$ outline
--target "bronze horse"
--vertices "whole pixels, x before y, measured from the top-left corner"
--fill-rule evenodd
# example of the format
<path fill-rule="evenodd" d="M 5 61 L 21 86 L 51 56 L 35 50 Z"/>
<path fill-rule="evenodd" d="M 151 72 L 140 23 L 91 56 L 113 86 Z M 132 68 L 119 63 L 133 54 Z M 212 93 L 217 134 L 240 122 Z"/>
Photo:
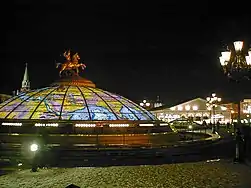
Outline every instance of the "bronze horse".
<path fill-rule="evenodd" d="M 82 63 L 79 63 L 80 58 L 78 54 L 79 53 L 75 53 L 71 58 L 71 54 L 70 51 L 66 51 L 68 52 L 64 52 L 64 54 L 63 54 L 66 60 L 64 63 L 56 63 L 56 68 L 59 68 L 60 65 L 59 77 L 60 75 L 61 77 L 61 73 L 66 70 L 75 70 L 77 75 L 78 75 L 79 71 L 79 66 L 83 71 L 86 67 L 86 65 Z"/>

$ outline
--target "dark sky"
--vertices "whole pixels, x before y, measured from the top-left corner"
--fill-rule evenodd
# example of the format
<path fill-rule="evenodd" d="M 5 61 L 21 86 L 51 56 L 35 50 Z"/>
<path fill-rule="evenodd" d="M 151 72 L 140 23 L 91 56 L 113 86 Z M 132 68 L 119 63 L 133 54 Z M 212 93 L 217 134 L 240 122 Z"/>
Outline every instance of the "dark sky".
<path fill-rule="evenodd" d="M 98 87 L 124 96 L 135 101 L 145 98 L 154 100 L 158 94 L 165 103 L 181 101 L 195 97 L 205 97 L 213 92 L 217 92 L 222 97 L 227 99 L 232 97 L 236 90 L 223 74 L 218 59 L 224 47 L 236 40 L 244 40 L 248 47 L 251 35 L 251 14 L 248 14 L 248 5 L 242 4 L 242 8 L 229 7 L 210 1 L 204 1 L 200 3 L 186 3 L 182 2 L 170 3 L 135 3 L 135 1 L 119 1 L 100 3 L 103 1 L 91 1 L 87 3 L 80 3 L 81 1 L 58 1 L 35 1 L 11 1 L 6 8 L 6 13 L 2 11 L 2 31 L 4 31 L 1 56 L 1 80 L 0 93 L 9 93 L 13 90 L 20 88 L 26 61 L 28 65 L 30 78 L 32 88 L 39 88 L 48 85 L 58 78 L 58 71 L 55 67 L 55 60 L 59 61 L 64 50 L 69 49 L 78 52 L 82 60 L 87 66 L 86 70 L 80 75 L 93 81 Z M 241 83 L 242 93 L 251 94 L 251 88 L 243 86 L 248 83 Z"/>

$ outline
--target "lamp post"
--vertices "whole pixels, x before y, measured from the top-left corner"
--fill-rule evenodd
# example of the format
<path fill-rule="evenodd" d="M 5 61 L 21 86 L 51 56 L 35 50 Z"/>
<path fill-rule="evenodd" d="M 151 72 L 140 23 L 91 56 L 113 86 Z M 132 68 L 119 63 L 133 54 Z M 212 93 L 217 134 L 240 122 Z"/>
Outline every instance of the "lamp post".
<path fill-rule="evenodd" d="M 30 151 L 31 151 L 33 156 L 32 163 L 32 172 L 37 172 L 38 165 L 37 162 L 37 158 L 36 154 L 37 156 L 38 145 L 35 143 L 34 143 L 30 145 Z"/>
<path fill-rule="evenodd" d="M 234 44 L 234 48 L 232 48 L 232 50 L 221 52 L 222 57 L 219 57 L 220 62 L 224 72 L 224 74 L 232 80 L 239 82 L 242 80 L 250 80 L 251 60 L 251 53 L 250 49 L 246 51 L 243 47 L 243 41 L 237 41 L 232 44 Z M 241 135 L 240 129 L 235 126 L 234 126 L 236 130 L 234 130 L 235 134 L 236 145 L 236 149 L 234 161 L 238 161 L 238 162 L 242 160 L 242 147 L 243 141 Z M 240 126 L 241 124 L 241 116 L 240 109 L 241 101 L 239 96 L 238 99 L 238 110 L 237 125 Z"/>
<path fill-rule="evenodd" d="M 148 102 L 146 101 L 148 100 L 144 100 L 140 103 L 140 107 L 141 106 L 145 108 L 149 108 L 151 104 Z"/>
<path fill-rule="evenodd" d="M 251 60 L 251 51 L 249 50 L 245 50 L 243 47 L 243 41 L 237 41 L 232 44 L 234 44 L 234 48 L 232 50 L 221 52 L 221 56 L 219 57 L 220 63 L 223 69 L 225 75 L 232 80 L 237 81 L 237 83 L 243 79 L 250 80 Z M 241 100 L 239 98 L 237 102 L 238 106 L 238 113 L 237 122 L 239 126 L 241 122 L 240 104 Z"/>
<path fill-rule="evenodd" d="M 215 133 L 215 128 L 216 124 L 215 119 L 215 109 L 217 106 L 220 101 L 221 103 L 221 98 L 217 97 L 215 93 L 212 93 L 211 97 L 207 97 L 206 99 L 207 101 L 206 105 L 208 109 L 209 111 L 210 109 L 210 115 L 212 110 L 212 114 L 214 114 L 210 116 L 210 123 L 211 121 L 213 116 L 212 134 L 213 133 Z"/>

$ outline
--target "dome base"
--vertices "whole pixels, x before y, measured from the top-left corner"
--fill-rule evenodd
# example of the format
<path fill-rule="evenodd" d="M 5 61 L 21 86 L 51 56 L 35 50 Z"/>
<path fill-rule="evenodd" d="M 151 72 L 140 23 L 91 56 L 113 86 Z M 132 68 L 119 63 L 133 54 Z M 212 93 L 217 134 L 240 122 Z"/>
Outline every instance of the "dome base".
<path fill-rule="evenodd" d="M 71 85 L 82 86 L 91 87 L 95 88 L 97 86 L 91 81 L 81 77 L 78 75 L 71 75 L 73 76 L 68 76 L 60 77 L 62 78 L 58 80 L 52 84 L 50 85 L 53 86 L 58 85 L 62 86 L 60 85 L 67 86 Z"/>

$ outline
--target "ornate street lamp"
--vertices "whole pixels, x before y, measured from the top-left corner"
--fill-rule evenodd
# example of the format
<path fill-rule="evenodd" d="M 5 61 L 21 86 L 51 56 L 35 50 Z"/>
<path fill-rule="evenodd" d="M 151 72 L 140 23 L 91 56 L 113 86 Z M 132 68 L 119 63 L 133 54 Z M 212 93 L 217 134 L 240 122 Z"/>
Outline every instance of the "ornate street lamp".
<path fill-rule="evenodd" d="M 151 104 L 145 100 L 143 100 L 140 104 L 140 106 L 147 108 L 150 107 Z"/>
<path fill-rule="evenodd" d="M 213 116 L 213 122 L 212 131 L 214 134 L 215 130 L 216 123 L 215 118 L 215 109 L 219 103 L 220 101 L 221 103 L 221 98 L 217 97 L 215 93 L 214 93 L 210 96 L 212 97 L 208 97 L 206 98 L 207 102 L 206 105 L 208 110 L 211 112 L 209 113 L 214 115 L 210 115 L 210 123 L 212 119 Z"/>
<path fill-rule="evenodd" d="M 223 67 L 224 72 L 229 78 L 234 80 L 239 81 L 243 79 L 250 79 L 251 61 L 251 51 L 245 51 L 243 48 L 243 42 L 241 41 L 237 41 L 235 42 L 234 43 L 234 50 L 221 52 L 222 57 L 219 57 L 220 62 L 222 67 Z"/>
<path fill-rule="evenodd" d="M 251 50 L 245 50 L 243 47 L 243 41 L 237 41 L 232 44 L 234 44 L 234 48 L 232 48 L 232 50 L 221 52 L 221 57 L 219 57 L 220 63 L 223 69 L 225 75 L 226 75 L 232 80 L 234 80 L 238 82 L 244 79 L 250 80 L 251 76 Z M 238 119 L 237 121 L 239 125 L 240 123 L 240 100 L 238 100 Z"/>

